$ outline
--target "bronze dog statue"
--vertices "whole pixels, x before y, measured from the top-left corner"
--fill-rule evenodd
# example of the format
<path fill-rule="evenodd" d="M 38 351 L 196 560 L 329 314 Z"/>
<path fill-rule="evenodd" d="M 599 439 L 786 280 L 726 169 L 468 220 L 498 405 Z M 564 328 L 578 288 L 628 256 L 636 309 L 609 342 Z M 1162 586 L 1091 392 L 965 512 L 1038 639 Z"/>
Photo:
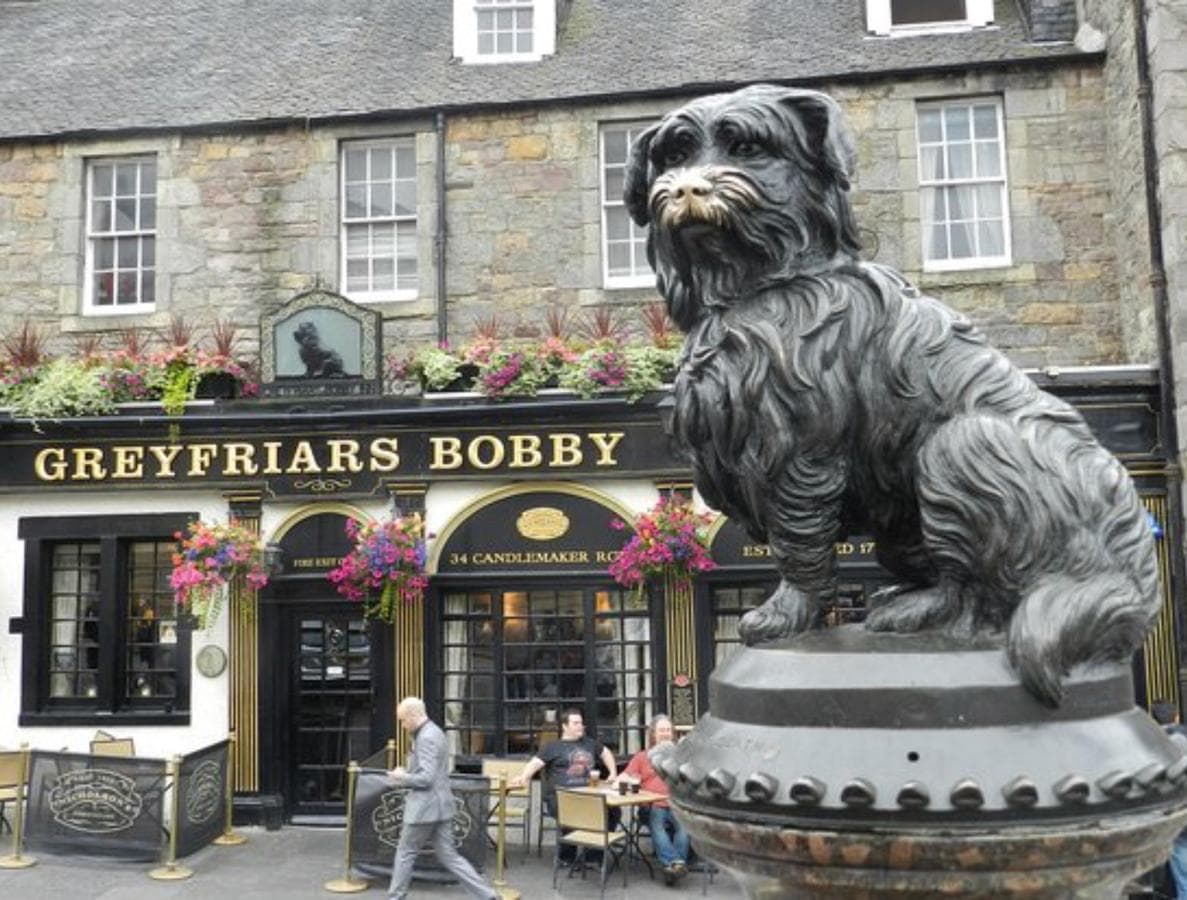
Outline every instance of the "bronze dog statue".
<path fill-rule="evenodd" d="M 1003 635 L 1009 660 L 1031 693 L 1051 706 L 1060 704 L 1063 677 L 1075 665 L 1131 657 L 1158 613 L 1157 569 L 1150 523 L 1124 467 L 1098 444 L 1075 409 L 1038 389 L 957 312 L 920 293 L 893 270 L 863 261 L 848 195 L 854 152 L 838 105 L 825 94 L 766 85 L 690 102 L 638 136 L 628 162 L 625 201 L 637 224 L 649 224 L 648 253 L 673 320 L 688 334 L 674 391 L 676 436 L 692 455 L 697 487 L 708 503 L 744 524 L 754 539 L 768 542 L 782 582 L 766 603 L 744 616 L 740 633 L 751 644 L 809 630 L 836 593 L 834 542 L 853 532 L 874 535 L 879 561 L 902 582 L 874 599 L 867 628 L 901 633 L 940 628 L 963 636 Z"/>

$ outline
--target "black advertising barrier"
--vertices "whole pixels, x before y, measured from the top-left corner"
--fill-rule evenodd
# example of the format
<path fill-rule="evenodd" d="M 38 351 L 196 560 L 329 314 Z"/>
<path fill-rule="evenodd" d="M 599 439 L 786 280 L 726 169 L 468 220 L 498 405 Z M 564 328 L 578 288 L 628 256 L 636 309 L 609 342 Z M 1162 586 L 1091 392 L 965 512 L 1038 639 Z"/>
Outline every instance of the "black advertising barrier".
<path fill-rule="evenodd" d="M 401 829 L 405 789 L 395 787 L 386 770 L 370 768 L 359 771 L 352 814 L 351 855 L 355 867 L 368 874 L 390 873 Z M 452 823 L 454 838 L 460 852 L 479 872 L 485 869 L 487 846 L 485 822 L 489 800 L 489 781 L 486 777 L 454 774 L 449 778 L 456 805 Z M 428 880 L 445 880 L 450 878 L 438 864 L 433 853 L 426 850 L 419 855 L 415 870 L 416 877 Z"/>
<path fill-rule="evenodd" d="M 43 852 L 111 857 L 154 862 L 159 856 L 163 835 L 163 798 L 167 784 L 165 760 L 133 757 L 100 757 L 77 753 L 34 751 L 31 755 L 31 768 L 25 838 L 27 845 Z"/>
<path fill-rule="evenodd" d="M 178 786 L 177 857 L 182 858 L 195 852 L 208 844 L 223 833 L 226 816 L 226 780 L 228 776 L 228 755 L 229 741 L 225 740 L 184 756 L 180 765 Z"/>

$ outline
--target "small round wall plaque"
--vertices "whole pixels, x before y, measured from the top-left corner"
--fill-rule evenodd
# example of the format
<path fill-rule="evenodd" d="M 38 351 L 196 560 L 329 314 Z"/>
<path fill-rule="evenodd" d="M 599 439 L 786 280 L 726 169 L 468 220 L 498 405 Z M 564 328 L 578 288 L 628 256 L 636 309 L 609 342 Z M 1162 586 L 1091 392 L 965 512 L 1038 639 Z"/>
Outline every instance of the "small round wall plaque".
<path fill-rule="evenodd" d="M 216 677 L 224 671 L 227 663 L 226 653 L 219 647 L 215 645 L 207 645 L 198 652 L 196 659 L 196 665 L 199 672 L 206 677 Z"/>
<path fill-rule="evenodd" d="M 570 524 L 569 519 L 562 510 L 551 507 L 542 506 L 524 510 L 517 519 L 516 526 L 518 533 L 525 538 L 538 541 L 546 541 L 553 540 L 562 536 L 568 531 Z"/>

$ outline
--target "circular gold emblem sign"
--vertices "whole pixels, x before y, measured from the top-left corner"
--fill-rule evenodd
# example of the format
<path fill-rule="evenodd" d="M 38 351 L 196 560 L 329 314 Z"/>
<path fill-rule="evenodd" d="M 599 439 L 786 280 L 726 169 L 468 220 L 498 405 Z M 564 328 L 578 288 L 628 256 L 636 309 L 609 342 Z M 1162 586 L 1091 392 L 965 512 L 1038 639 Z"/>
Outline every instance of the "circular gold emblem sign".
<path fill-rule="evenodd" d="M 199 672 L 206 677 L 215 677 L 221 674 L 226 667 L 227 659 L 225 652 L 219 647 L 215 645 L 207 645 L 198 652 L 196 660 L 196 665 Z"/>
<path fill-rule="evenodd" d="M 538 541 L 546 541 L 553 540 L 562 536 L 569 530 L 570 522 L 562 510 L 550 507 L 537 507 L 522 511 L 516 522 L 517 532 L 525 538 Z"/>

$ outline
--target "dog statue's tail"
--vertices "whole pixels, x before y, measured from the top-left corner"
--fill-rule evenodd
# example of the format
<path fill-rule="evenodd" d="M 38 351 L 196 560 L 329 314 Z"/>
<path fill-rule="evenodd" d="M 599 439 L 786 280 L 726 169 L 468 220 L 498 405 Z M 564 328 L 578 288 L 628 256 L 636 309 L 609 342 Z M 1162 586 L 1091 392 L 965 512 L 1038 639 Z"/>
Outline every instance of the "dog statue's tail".
<path fill-rule="evenodd" d="M 1006 650 L 1009 661 L 1029 691 L 1048 706 L 1057 707 L 1063 698 L 1062 678 L 1076 665 L 1128 659 L 1142 643 L 1157 613 L 1157 605 L 1150 603 L 1146 593 L 1125 572 L 1109 572 L 1076 579 L 1065 574 L 1044 574 L 1026 593 L 1013 615 L 1008 632 Z"/>

